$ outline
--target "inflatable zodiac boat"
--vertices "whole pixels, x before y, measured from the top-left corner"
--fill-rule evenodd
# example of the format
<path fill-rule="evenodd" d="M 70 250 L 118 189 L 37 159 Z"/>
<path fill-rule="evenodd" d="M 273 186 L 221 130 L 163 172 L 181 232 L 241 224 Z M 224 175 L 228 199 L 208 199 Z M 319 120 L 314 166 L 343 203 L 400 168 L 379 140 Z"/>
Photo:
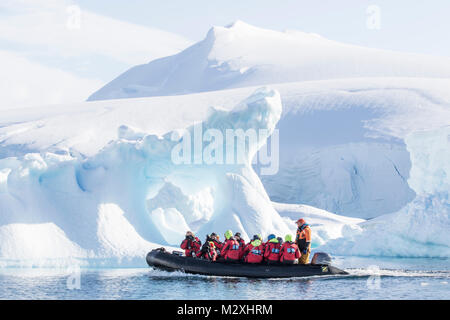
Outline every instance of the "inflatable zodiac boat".
<path fill-rule="evenodd" d="M 181 271 L 187 273 L 214 276 L 245 277 L 252 278 L 280 278 L 301 277 L 339 275 L 344 275 L 349 273 L 330 265 L 332 259 L 325 253 L 318 253 L 314 256 L 311 264 L 303 265 L 293 264 L 295 265 L 288 265 L 278 264 L 274 265 L 262 264 L 235 263 L 221 262 L 213 262 L 203 259 L 183 256 L 178 252 L 169 253 L 162 248 L 158 248 L 148 253 L 146 259 L 149 266 L 166 271 Z"/>

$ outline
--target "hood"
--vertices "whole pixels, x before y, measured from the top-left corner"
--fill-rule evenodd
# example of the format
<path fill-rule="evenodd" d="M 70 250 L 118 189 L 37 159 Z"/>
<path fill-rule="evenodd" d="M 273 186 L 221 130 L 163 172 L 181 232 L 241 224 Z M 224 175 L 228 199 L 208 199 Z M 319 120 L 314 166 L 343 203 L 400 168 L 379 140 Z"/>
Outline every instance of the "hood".
<path fill-rule="evenodd" d="M 256 247 L 260 245 L 261 245 L 261 240 L 254 240 L 250 243 L 255 247 Z"/>

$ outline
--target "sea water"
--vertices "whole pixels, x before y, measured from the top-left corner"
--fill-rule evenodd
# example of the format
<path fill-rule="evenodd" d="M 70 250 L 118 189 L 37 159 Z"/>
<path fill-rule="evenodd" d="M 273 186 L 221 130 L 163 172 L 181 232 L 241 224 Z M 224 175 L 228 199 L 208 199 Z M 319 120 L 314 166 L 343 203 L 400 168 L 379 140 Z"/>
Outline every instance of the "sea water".
<path fill-rule="evenodd" d="M 284 279 L 253 279 L 188 275 L 181 272 L 164 272 L 149 268 L 129 269 L 18 269 L 0 269 L 0 299 L 176 299 L 339 299 L 450 299 L 450 259 L 394 259 L 337 257 L 334 264 L 348 271 L 350 275 Z"/>

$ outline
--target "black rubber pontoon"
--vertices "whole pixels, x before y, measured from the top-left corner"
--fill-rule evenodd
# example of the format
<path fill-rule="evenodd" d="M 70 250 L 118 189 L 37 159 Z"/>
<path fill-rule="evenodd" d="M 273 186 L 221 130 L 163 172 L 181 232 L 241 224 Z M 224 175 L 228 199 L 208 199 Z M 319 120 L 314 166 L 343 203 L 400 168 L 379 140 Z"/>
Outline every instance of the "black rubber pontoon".
<path fill-rule="evenodd" d="M 278 278 L 301 277 L 315 276 L 334 275 L 343 275 L 349 273 L 330 265 L 319 264 L 315 265 L 311 264 L 303 265 L 276 265 L 258 264 L 236 263 L 212 262 L 208 260 L 182 256 L 170 253 L 160 249 L 155 249 L 148 253 L 146 259 L 149 266 L 168 271 L 182 271 L 187 273 L 216 276 L 246 277 L 251 278 Z"/>

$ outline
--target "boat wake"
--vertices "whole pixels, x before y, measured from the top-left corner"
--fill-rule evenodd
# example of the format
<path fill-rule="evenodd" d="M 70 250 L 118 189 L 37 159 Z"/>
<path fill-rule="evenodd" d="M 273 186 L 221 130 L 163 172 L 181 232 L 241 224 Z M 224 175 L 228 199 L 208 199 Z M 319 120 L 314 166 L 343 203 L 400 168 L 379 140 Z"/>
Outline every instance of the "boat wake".
<path fill-rule="evenodd" d="M 436 270 L 430 271 L 418 270 L 396 269 L 382 269 L 374 267 L 370 268 L 358 268 L 344 269 L 350 274 L 346 277 L 368 277 L 372 276 L 389 277 L 421 277 L 444 278 L 450 278 L 450 270 Z"/>
<path fill-rule="evenodd" d="M 351 268 L 349 269 L 343 269 L 350 274 L 346 275 L 313 276 L 307 277 L 277 278 L 268 278 L 263 280 L 274 281 L 294 281 L 301 280 L 301 281 L 318 279 L 323 280 L 327 280 L 349 278 L 363 278 L 376 276 L 381 277 L 400 277 L 423 278 L 439 278 L 446 279 L 450 282 L 450 270 L 435 270 L 431 271 L 417 270 L 395 269 L 360 268 Z M 222 276 L 213 276 L 189 274 L 179 271 L 170 272 L 156 269 L 151 269 L 148 275 L 152 278 L 161 280 L 165 278 L 170 279 L 183 278 L 206 279 L 215 279 L 219 278 L 224 280 L 231 279 L 237 279 L 254 281 L 258 279 L 250 279 L 238 277 Z"/>

